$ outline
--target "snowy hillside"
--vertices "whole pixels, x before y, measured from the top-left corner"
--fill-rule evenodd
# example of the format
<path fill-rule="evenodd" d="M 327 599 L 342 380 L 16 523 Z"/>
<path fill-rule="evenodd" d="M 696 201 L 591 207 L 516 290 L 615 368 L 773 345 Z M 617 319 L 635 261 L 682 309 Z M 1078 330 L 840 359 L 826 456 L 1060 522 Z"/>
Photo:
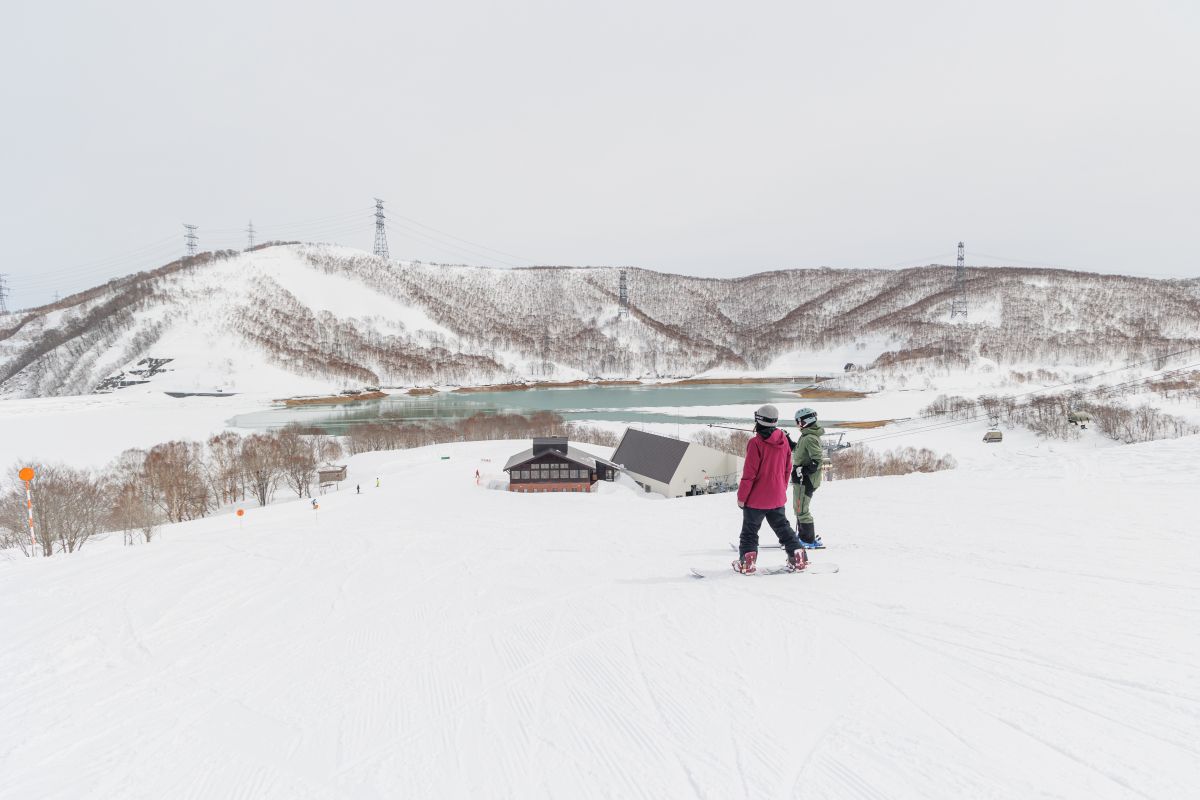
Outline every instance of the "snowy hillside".
<path fill-rule="evenodd" d="M 949 325 L 952 269 L 940 266 L 905 270 L 787 270 L 722 281 L 629 269 L 630 314 L 618 318 L 619 270 L 610 268 L 538 268 L 510 270 L 383 261 L 359 251 L 331 246 L 277 245 L 246 252 L 209 254 L 115 281 L 43 308 L 0 316 L 0 395 L 31 397 L 88 393 L 104 383 L 148 381 L 161 391 L 326 393 L 347 387 L 478 384 L 534 379 L 616 378 L 841 370 L 844 363 L 892 365 L 911 362 L 960 367 L 983 360 L 990 364 L 1089 364 L 1151 357 L 1200 344 L 1200 300 L 1193 283 L 1044 270 L 970 269 L 966 290 L 974 314 Z"/>
<path fill-rule="evenodd" d="M 1200 780 L 1200 559 L 1188 497 L 1200 468 L 1200 441 L 1195 438 L 1087 452 L 1016 445 L 952 472 L 829 483 L 813 505 L 828 548 L 813 559 L 841 564 L 840 574 L 688 579 L 692 565 L 725 575 L 740 518 L 731 495 L 654 501 L 612 485 L 598 495 L 517 495 L 475 486 L 474 469 L 490 472 L 527 443 L 470 443 L 355 457 L 348 488 L 320 499 L 319 511 L 297 501 L 169 527 L 152 544 L 123 549 L 111 540 L 70 557 L 0 562 L 0 708 L 0 798 L 77 797 L 433 798 L 437 797 L 1072 798 L 1187 797 Z M 782 554 L 764 549 L 763 562 L 782 562 Z"/>

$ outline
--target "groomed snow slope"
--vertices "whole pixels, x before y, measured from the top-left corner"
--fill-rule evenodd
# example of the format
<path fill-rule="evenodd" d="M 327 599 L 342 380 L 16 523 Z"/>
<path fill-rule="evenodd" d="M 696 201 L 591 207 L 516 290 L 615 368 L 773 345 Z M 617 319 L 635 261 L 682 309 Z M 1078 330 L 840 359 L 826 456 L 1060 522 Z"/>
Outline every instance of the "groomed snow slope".
<path fill-rule="evenodd" d="M 517 495 L 475 486 L 474 469 L 492 471 L 526 443 L 472 443 L 355 457 L 348 490 L 322 498 L 319 512 L 298 501 L 249 511 L 241 527 L 231 515 L 171 527 L 154 543 L 124 550 L 109 540 L 71 557 L 0 562 L 0 797 L 344 798 L 439 797 L 1171 798 L 1189 796 L 1200 780 L 1200 565 L 1189 495 L 1200 467 L 1200 440 L 1190 439 L 1078 453 L 1012 449 L 989 466 L 935 474 L 829 483 L 816 497 L 815 511 L 830 548 L 813 558 L 841 564 L 840 574 L 687 579 L 689 566 L 726 570 L 740 519 L 732 495 L 655 502 L 616 486 L 596 495 Z M 780 551 L 763 550 L 763 562 L 783 561 Z"/>

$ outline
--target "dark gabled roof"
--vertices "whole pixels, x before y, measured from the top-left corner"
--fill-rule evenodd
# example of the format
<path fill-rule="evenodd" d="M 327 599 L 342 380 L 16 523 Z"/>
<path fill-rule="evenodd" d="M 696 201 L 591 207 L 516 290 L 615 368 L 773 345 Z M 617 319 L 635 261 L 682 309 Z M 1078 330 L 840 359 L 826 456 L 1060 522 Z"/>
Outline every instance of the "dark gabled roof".
<path fill-rule="evenodd" d="M 670 483 L 689 446 L 688 442 L 673 438 L 645 432 L 628 427 L 617 449 L 611 459 L 626 470 L 662 483 Z"/>
<path fill-rule="evenodd" d="M 612 462 L 590 454 L 577 448 L 568 445 L 566 454 L 559 451 L 548 450 L 538 452 L 537 457 L 545 455 L 554 455 L 586 467 L 590 470 L 595 469 L 598 464 L 606 464 L 615 469 L 617 465 Z M 503 470 L 507 471 L 535 458 L 534 449 L 530 448 L 509 458 Z"/>

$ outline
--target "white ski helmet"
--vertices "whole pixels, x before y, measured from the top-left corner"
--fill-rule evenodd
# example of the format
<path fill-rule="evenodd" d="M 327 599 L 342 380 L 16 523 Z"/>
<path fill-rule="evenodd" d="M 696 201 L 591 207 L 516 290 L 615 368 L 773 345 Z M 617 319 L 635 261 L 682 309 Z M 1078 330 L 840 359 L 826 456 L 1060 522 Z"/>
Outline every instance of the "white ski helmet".
<path fill-rule="evenodd" d="M 777 423 L 779 414 L 777 409 L 774 405 L 766 404 L 757 409 L 754 415 L 755 422 L 766 427 L 774 427 Z"/>
<path fill-rule="evenodd" d="M 801 427 L 806 427 L 816 422 L 818 413 L 814 410 L 806 407 L 797 411 L 795 415 L 795 422 Z"/>

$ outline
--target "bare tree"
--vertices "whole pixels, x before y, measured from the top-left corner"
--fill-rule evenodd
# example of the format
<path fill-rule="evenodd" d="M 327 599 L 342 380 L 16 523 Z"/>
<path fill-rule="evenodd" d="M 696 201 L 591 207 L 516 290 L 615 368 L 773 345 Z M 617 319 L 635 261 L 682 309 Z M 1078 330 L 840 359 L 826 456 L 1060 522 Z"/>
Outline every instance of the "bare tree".
<path fill-rule="evenodd" d="M 336 437 L 323 435 L 319 435 L 314 439 L 315 447 L 319 463 L 330 463 L 339 459 L 344 455 L 344 449 Z"/>
<path fill-rule="evenodd" d="M 151 449 L 145 460 L 145 475 L 148 486 L 153 490 L 155 499 L 169 522 L 177 522 L 206 516 L 210 506 L 209 486 L 206 480 L 202 446 L 194 442 L 173 441 L 158 445 Z"/>
<path fill-rule="evenodd" d="M 125 451 L 104 469 L 104 490 L 110 503 L 107 522 L 110 526 L 123 532 L 124 545 L 133 545 L 136 534 L 140 533 L 148 543 L 151 539 L 161 519 L 161 515 L 155 505 L 153 491 L 147 479 L 146 470 L 147 452 L 139 449 L 130 449 Z"/>
<path fill-rule="evenodd" d="M 218 505 L 236 502 L 240 498 L 245 499 L 245 478 L 240 457 L 241 445 L 241 436 L 234 432 L 227 430 L 208 439 L 208 453 L 207 468 L 209 484 Z"/>
<path fill-rule="evenodd" d="M 156 532 L 161 519 L 160 513 L 144 483 L 127 482 L 117 485 L 117 493 L 109 515 L 110 524 L 122 531 L 125 545 L 132 545 L 137 534 L 140 534 L 145 542 L 149 543 Z"/>
<path fill-rule="evenodd" d="M 28 556 L 32 550 L 28 521 L 28 511 L 26 503 L 25 483 L 10 477 L 0 498 L 0 549 L 19 549 L 23 555 Z M 6 475 L 15 476 L 21 467 L 35 462 L 28 459 L 22 459 L 7 471 Z"/>
<path fill-rule="evenodd" d="M 253 434 L 241 440 L 240 461 L 248 486 L 261 507 L 269 503 L 283 475 L 283 471 L 276 437 L 266 434 Z"/>
<path fill-rule="evenodd" d="M 297 493 L 298 497 L 311 496 L 311 485 L 316 476 L 318 463 L 318 458 L 314 440 L 300 434 L 300 426 L 292 424 L 283 428 L 276 436 L 276 445 L 285 481 L 290 488 Z"/>

